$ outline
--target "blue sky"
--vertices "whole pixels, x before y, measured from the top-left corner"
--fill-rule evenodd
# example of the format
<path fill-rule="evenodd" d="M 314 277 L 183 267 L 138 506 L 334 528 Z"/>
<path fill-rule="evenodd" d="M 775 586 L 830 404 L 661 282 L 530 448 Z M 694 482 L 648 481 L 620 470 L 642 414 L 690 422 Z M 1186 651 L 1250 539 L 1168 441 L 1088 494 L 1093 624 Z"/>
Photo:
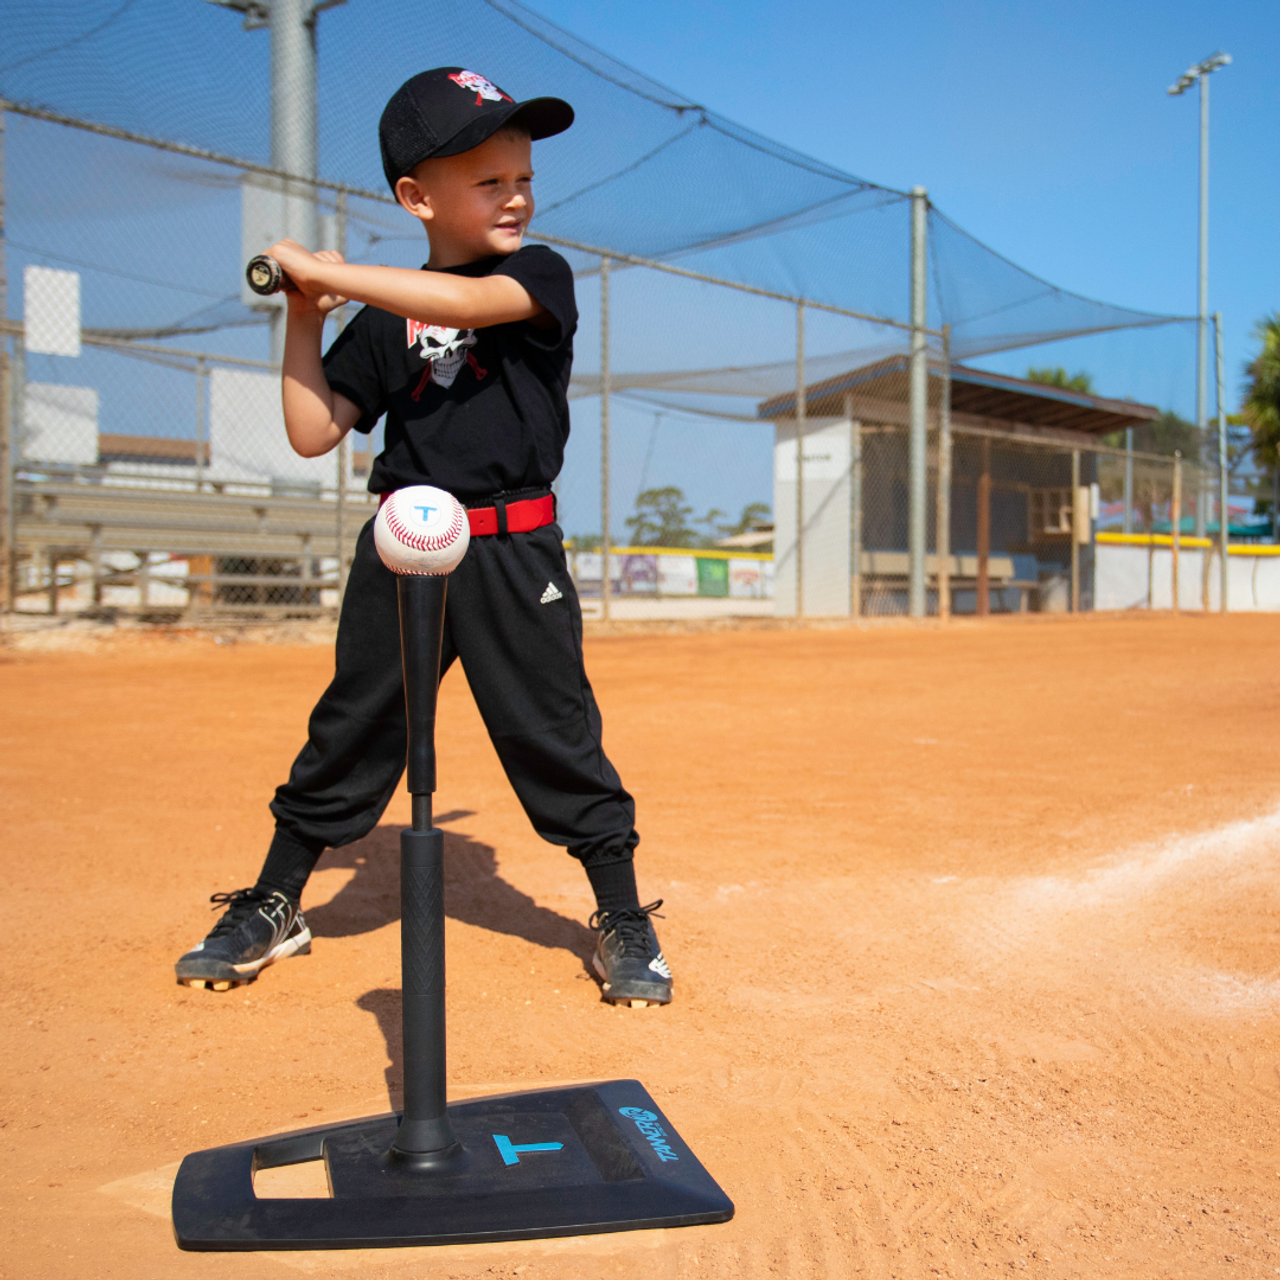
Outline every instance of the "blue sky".
<path fill-rule="evenodd" d="M 917 4 L 683 0 L 537 0 L 538 11 L 647 74 L 760 132 L 864 178 L 900 188 L 923 184 L 942 211 L 1000 253 L 1061 287 L 1125 306 L 1165 313 L 1194 314 L 1197 300 L 1198 94 L 1170 98 L 1165 91 L 1188 66 L 1222 48 L 1234 64 L 1215 73 L 1211 87 L 1210 308 L 1223 311 L 1228 404 L 1234 405 L 1254 321 L 1280 306 L 1280 242 L 1275 233 L 1280 187 L 1274 141 L 1280 134 L 1280 6 L 1257 2 L 1210 4 L 1042 0 L 1038 3 Z M 1132 374 L 1145 362 L 1185 361 L 1185 376 L 1166 375 L 1190 417 L 1191 335 L 1112 335 L 986 359 L 981 363 L 1021 374 L 1032 361 L 1081 368 L 1102 361 Z M 566 486 L 584 482 L 595 462 L 590 433 L 577 447 L 592 456 L 566 468 Z M 659 438 L 657 458 L 674 432 L 687 444 L 708 433 L 672 423 Z M 638 417 L 621 448 L 638 453 L 650 430 Z M 766 493 L 764 449 L 743 450 L 743 464 L 760 452 L 754 486 Z M 734 490 L 753 488 L 745 473 Z"/>
<path fill-rule="evenodd" d="M 1020 265 L 1070 290 L 1145 310 L 1192 314 L 1196 305 L 1198 106 L 1195 91 L 1170 99 L 1165 91 L 1185 68 L 1221 47 L 1235 60 L 1212 79 L 1210 307 L 1224 312 L 1228 387 L 1238 378 L 1252 324 L 1265 312 L 1280 308 L 1280 254 L 1275 230 L 1280 201 L 1280 169 L 1275 162 L 1280 113 L 1280 6 L 1258 0 L 1218 3 L 1039 0 L 1035 3 L 841 3 L 795 0 L 783 5 L 747 0 L 537 0 L 535 9 L 615 56 L 743 124 L 867 179 L 902 188 L 924 184 L 939 207 L 971 233 Z"/>

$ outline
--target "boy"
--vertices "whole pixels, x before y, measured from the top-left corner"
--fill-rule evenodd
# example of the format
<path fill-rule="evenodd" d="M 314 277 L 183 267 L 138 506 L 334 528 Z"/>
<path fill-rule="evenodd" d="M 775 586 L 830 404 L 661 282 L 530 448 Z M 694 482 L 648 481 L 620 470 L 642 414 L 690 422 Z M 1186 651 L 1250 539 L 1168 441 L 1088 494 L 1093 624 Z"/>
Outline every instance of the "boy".
<path fill-rule="evenodd" d="M 459 657 L 503 767 L 538 834 L 581 860 L 595 894 L 596 968 L 613 1003 L 669 1003 L 673 984 L 649 917 L 661 903 L 640 907 L 633 870 L 634 803 L 602 750 L 600 717 L 583 665 L 581 612 L 567 568 L 550 486 L 561 466 L 569 427 L 567 396 L 577 315 L 570 266 L 548 247 L 521 245 L 533 211 L 531 141 L 563 132 L 574 120 L 569 104 L 551 97 L 517 103 L 485 78 L 462 68 L 438 68 L 411 78 L 390 98 L 379 127 L 384 172 L 400 205 L 423 223 L 431 248 L 423 270 L 348 265 L 332 251 L 313 254 L 285 239 L 270 250 L 292 280 L 282 373 L 284 417 L 291 446 L 302 456 L 324 455 L 351 430 L 367 432 L 386 413 L 385 448 L 373 464 L 368 488 L 376 494 L 427 482 L 453 493 L 468 509 L 473 541 L 448 590 L 441 674 Z M 374 550 L 371 520 L 359 535 L 338 628 L 335 677 L 311 714 L 308 740 L 271 805 L 277 828 L 256 886 L 211 898 L 228 909 L 208 937 L 176 962 L 179 983 L 220 988 L 250 981 L 270 962 L 310 951 L 310 935 L 299 908 L 300 894 L 322 850 L 359 840 L 375 826 L 398 784 L 405 764 L 406 730 L 395 579 Z M 365 304 L 322 359 L 321 341 L 325 315 L 348 298 Z"/>

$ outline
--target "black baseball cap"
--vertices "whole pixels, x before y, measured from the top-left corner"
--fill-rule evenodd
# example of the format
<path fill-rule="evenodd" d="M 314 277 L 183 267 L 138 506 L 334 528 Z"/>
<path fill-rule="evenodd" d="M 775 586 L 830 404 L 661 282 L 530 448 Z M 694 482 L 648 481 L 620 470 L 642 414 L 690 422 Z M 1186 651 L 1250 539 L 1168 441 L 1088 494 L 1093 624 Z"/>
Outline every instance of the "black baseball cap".
<path fill-rule="evenodd" d="M 574 111 L 566 101 L 549 96 L 517 102 L 484 76 L 464 68 L 444 67 L 425 71 L 405 82 L 391 97 L 380 119 L 379 136 L 384 172 L 393 191 L 397 181 L 425 159 L 459 154 L 477 147 L 505 125 L 515 121 L 528 128 L 534 141 L 563 132 L 574 122 Z"/>

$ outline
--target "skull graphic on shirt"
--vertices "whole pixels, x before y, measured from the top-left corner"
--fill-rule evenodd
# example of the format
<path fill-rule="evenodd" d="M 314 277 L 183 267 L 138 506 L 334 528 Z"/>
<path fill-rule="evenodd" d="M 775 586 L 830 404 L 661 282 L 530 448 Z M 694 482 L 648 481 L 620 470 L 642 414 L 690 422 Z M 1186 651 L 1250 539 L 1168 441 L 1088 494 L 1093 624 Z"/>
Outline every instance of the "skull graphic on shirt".
<path fill-rule="evenodd" d="M 407 320 L 408 344 L 410 348 L 417 342 L 421 342 L 420 357 L 431 364 L 431 381 L 442 387 L 450 388 L 467 357 L 467 349 L 475 345 L 477 340 L 473 329 L 463 331 L 448 327 L 425 325 L 412 320 Z"/>

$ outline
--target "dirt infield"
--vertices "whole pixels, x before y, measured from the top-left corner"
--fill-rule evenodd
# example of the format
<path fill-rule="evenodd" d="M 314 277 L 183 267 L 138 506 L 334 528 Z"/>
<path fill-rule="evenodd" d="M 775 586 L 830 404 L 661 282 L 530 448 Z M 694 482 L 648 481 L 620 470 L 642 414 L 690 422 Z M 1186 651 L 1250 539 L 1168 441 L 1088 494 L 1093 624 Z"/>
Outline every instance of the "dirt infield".
<path fill-rule="evenodd" d="M 866 630 L 728 632 L 595 638 L 587 649 L 611 751 L 641 805 L 641 893 L 667 900 L 660 932 L 677 981 L 670 1009 L 613 1010 L 588 975 L 587 884 L 574 862 L 532 836 L 506 785 L 459 672 L 442 690 L 440 812 L 447 834 L 450 1072 L 457 1096 L 578 1079 L 639 1076 L 738 1205 L 723 1227 L 433 1250 L 221 1256 L 179 1254 L 165 1214 L 174 1165 L 188 1150 L 384 1109 L 400 1092 L 396 830 L 409 816 L 403 795 L 368 840 L 326 856 L 306 896 L 315 953 L 270 969 L 255 986 L 222 996 L 175 987 L 171 962 L 209 927 L 208 894 L 252 882 L 271 827 L 265 800 L 286 769 L 333 660 L 325 647 L 249 647 L 143 635 L 93 653 L 0 657 L 0 785 L 4 836 L 0 1276 L 281 1278 L 286 1276 L 591 1278 L 1036 1276 L 1189 1278 L 1280 1273 L 1280 885 L 1280 619 L 1127 617 Z"/>

